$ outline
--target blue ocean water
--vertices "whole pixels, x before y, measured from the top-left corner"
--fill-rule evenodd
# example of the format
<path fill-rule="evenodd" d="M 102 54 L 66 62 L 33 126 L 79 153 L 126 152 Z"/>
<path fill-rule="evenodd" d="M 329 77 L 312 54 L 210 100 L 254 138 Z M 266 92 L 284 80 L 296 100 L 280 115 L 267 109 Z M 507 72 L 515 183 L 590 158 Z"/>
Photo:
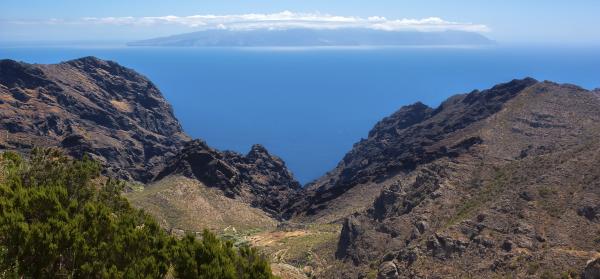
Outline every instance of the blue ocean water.
<path fill-rule="evenodd" d="M 262 143 L 273 153 L 283 158 L 299 180 L 304 183 L 316 178 L 334 167 L 355 142 L 366 136 L 375 123 L 404 105 L 419 101 L 434 107 L 451 95 L 487 88 L 498 83 L 528 76 L 541 80 L 573 83 L 589 89 L 600 87 L 600 49 L 586 48 L 534 48 L 512 47 L 462 48 L 316 48 L 310 49 L 220 48 L 42 47 L 0 47 L 0 58 L 8 58 L 34 63 L 53 63 L 90 55 L 116 61 L 149 77 L 161 90 L 174 107 L 176 115 L 182 123 L 185 130 L 193 137 L 204 139 L 212 146 L 246 153 L 253 143 Z"/>

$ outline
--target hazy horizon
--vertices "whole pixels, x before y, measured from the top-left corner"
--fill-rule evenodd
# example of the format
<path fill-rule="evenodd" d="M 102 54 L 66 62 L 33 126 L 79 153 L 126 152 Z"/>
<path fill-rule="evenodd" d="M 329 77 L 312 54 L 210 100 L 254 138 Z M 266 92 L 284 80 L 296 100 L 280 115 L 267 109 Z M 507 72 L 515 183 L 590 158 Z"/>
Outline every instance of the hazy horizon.
<path fill-rule="evenodd" d="M 0 57 L 36 63 L 54 63 L 86 56 L 112 60 L 141 72 L 156 83 L 173 106 L 186 131 L 193 137 L 204 139 L 217 148 L 245 152 L 253 143 L 260 143 L 284 159 L 301 182 L 307 182 L 318 177 L 335 166 L 356 141 L 365 136 L 376 122 L 406 104 L 419 101 L 435 106 L 452 94 L 467 92 L 525 76 L 575 84 L 591 89 L 599 87 L 597 70 L 600 30 L 596 13 L 600 8 L 600 2 L 578 0 L 567 2 L 530 1 L 420 0 L 401 1 L 375 0 L 366 4 L 359 1 L 308 1 L 270 0 L 260 2 L 234 1 L 191 1 L 164 2 L 156 0 L 140 1 L 76 1 L 6 0 L 0 13 Z M 473 32 L 494 40 L 492 45 L 417 45 L 375 46 L 368 45 L 310 46 L 285 44 L 270 46 L 236 46 L 243 38 L 235 37 L 230 44 L 186 49 L 181 46 L 128 47 L 125 43 L 206 30 L 250 31 L 299 29 L 332 30 L 356 28 L 380 31 L 438 32 L 443 31 Z M 342 32 L 340 36 L 330 36 L 325 39 L 354 36 Z M 209 37 L 208 42 L 216 41 L 221 37 Z"/>
<path fill-rule="evenodd" d="M 209 29 L 229 29 L 233 30 L 303 28 L 328 29 L 356 27 L 390 31 L 423 31 L 457 30 L 479 33 L 490 39 L 504 44 L 535 45 L 549 44 L 556 45 L 600 45 L 600 31 L 597 13 L 600 9 L 600 2 L 583 0 L 556 2 L 538 1 L 475 1 L 471 0 L 447 1 L 432 0 L 420 1 L 398 1 L 384 0 L 372 1 L 366 6 L 356 1 L 329 1 L 325 3 L 317 1 L 266 1 L 259 3 L 250 3 L 242 1 L 229 1 L 225 3 L 218 1 L 199 2 L 195 1 L 181 1 L 166 3 L 159 1 L 102 1 L 81 3 L 67 0 L 49 2 L 37 0 L 14 1 L 8 0 L 3 5 L 3 9 L 0 13 L 0 42 L 67 42 L 71 41 L 94 42 L 124 42 L 180 34 Z"/>

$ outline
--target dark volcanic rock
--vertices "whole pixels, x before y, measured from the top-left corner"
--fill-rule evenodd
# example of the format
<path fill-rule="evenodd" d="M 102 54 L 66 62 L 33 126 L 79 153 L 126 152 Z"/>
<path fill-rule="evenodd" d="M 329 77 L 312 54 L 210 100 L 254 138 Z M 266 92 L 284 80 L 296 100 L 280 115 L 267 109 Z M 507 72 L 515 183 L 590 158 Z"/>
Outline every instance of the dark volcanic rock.
<path fill-rule="evenodd" d="M 298 220 L 334 221 L 341 220 L 342 228 L 335 257 L 344 263 L 334 274 L 339 277 L 354 278 L 377 270 L 379 278 L 488 278 L 503 277 L 526 278 L 572 276 L 576 273 L 597 274 L 597 263 L 591 262 L 584 273 L 587 259 L 597 258 L 600 211 L 600 141 L 600 99 L 596 93 L 574 86 L 523 79 L 496 86 L 491 89 L 451 97 L 435 110 L 420 104 L 406 107 L 377 124 L 366 139 L 356 144 L 335 169 L 311 185 L 307 192 L 308 199 L 296 203 Z M 373 195 L 369 205 L 363 206 L 365 193 Z M 341 208 L 347 213 L 345 218 L 335 215 Z"/>
<path fill-rule="evenodd" d="M 155 86 L 143 76 L 114 62 L 101 60 L 93 57 L 86 57 L 58 64 L 48 65 L 29 64 L 8 60 L 0 60 L 0 128 L 3 132 L 0 142 L 5 149 L 25 149 L 35 146 L 60 146 L 68 151 L 71 155 L 79 157 L 87 154 L 105 164 L 110 175 L 130 180 L 147 181 L 164 165 L 165 158 L 173 155 L 189 139 L 183 132 L 169 105 Z"/>
<path fill-rule="evenodd" d="M 589 262 L 584 270 L 583 274 L 582 275 L 582 279 L 600 279 L 600 259 L 596 259 Z"/>
<path fill-rule="evenodd" d="M 588 206 L 583 206 L 579 208 L 577 212 L 581 216 L 583 216 L 589 220 L 595 222 L 600 222 L 600 205 L 595 206 L 591 206 L 587 205 Z"/>
<path fill-rule="evenodd" d="M 103 163 L 108 175 L 124 179 L 146 182 L 159 179 L 171 174 L 180 174 L 199 180 L 208 186 L 221 189 L 226 196 L 241 199 L 245 202 L 278 216 L 281 211 L 289 205 L 290 201 L 299 191 L 300 187 L 281 159 L 271 155 L 260 145 L 254 145 L 246 156 L 232 152 L 221 152 L 211 148 L 200 140 L 190 141 L 173 114 L 171 107 L 152 83 L 141 75 L 114 62 L 101 60 L 91 56 L 53 65 L 26 64 L 10 60 L 0 60 L 0 146 L 4 149 L 26 150 L 35 146 L 54 146 L 63 148 L 74 157 L 89 156 Z"/>
<path fill-rule="evenodd" d="M 382 181 L 399 173 L 412 171 L 419 165 L 425 164 L 444 157 L 456 157 L 466 152 L 473 146 L 484 143 L 480 136 L 467 137 L 449 142 L 458 131 L 486 118 L 502 109 L 503 105 L 525 89 L 537 83 L 534 79 L 528 78 L 499 85 L 484 91 L 474 91 L 470 93 L 451 97 L 434 110 L 421 103 L 417 103 L 403 108 L 376 124 L 369 134 L 368 138 L 357 143 L 333 171 L 309 185 L 306 198 L 298 202 L 293 210 L 310 215 L 320 211 L 330 201 L 342 195 L 357 185 Z"/>
<path fill-rule="evenodd" d="M 221 189 L 228 197 L 239 198 L 255 207 L 260 208 L 273 215 L 277 215 L 284 210 L 291 200 L 300 190 L 300 185 L 294 178 L 281 159 L 272 155 L 261 145 L 254 145 L 246 156 L 230 151 L 221 152 L 211 148 L 204 142 L 199 140 L 194 140 L 187 143 L 181 151 L 167 162 L 167 167 L 159 173 L 155 180 L 171 175 L 178 174 L 199 180 L 209 187 L 215 187 Z"/>
<path fill-rule="evenodd" d="M 344 221 L 338 244 L 336 255 L 337 258 L 344 258 L 351 253 L 350 251 L 354 248 L 354 244 L 359 241 L 358 237 L 364 233 L 364 228 L 362 227 L 362 223 L 353 216 L 348 216 Z M 354 261 L 358 264 L 361 260 L 357 257 Z"/>
<path fill-rule="evenodd" d="M 447 236 L 442 236 L 437 234 L 433 234 L 426 243 L 427 250 L 431 253 L 432 256 L 443 260 L 451 257 L 455 254 L 460 254 L 464 252 L 469 244 L 460 240 L 456 240 L 451 238 Z"/>
<path fill-rule="evenodd" d="M 398 273 L 398 269 L 396 265 L 393 261 L 386 261 L 388 262 L 383 262 L 379 267 L 379 271 L 377 277 L 379 279 L 393 279 L 398 278 L 399 274 Z"/>

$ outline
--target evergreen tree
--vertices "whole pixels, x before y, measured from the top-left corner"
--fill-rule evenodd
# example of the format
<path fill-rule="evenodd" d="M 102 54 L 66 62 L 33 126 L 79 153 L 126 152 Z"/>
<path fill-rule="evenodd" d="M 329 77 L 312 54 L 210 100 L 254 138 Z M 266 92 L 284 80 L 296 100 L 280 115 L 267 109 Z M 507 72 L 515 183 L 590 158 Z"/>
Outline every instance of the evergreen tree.
<path fill-rule="evenodd" d="M 89 159 L 73 160 L 54 149 L 34 149 L 27 160 L 16 153 L 6 152 L 0 155 L 0 278 L 53 278 L 164 278 L 169 272 L 179 278 L 272 278 L 270 266 L 255 250 L 247 247 L 236 248 L 229 242 L 223 242 L 206 230 L 200 241 L 190 235 L 178 240 L 166 234 L 150 216 L 139 210 L 132 208 L 120 194 L 124 186 L 122 182 L 101 177 L 101 165 Z"/>

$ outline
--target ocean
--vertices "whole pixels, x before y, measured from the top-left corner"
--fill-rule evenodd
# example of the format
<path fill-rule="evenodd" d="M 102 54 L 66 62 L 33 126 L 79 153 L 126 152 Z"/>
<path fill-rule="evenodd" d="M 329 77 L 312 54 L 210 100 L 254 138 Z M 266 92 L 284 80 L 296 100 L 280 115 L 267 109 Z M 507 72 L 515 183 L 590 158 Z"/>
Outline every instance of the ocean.
<path fill-rule="evenodd" d="M 497 46 L 477 48 L 472 47 L 354 48 L 146 48 L 124 47 L 0 47 L 0 59 L 8 58 L 33 63 L 53 63 L 90 55 L 112 60 L 146 75 L 156 84 L 173 107 L 186 132 L 195 138 L 203 138 L 210 146 L 246 153 L 254 142 L 262 144 L 272 153 L 283 159 L 299 181 L 306 183 L 332 169 L 351 148 L 354 143 L 365 137 L 376 122 L 405 105 L 420 101 L 434 107 L 451 95 L 488 88 L 498 83 L 528 76 L 543 80 L 576 84 L 588 89 L 600 87 L 600 48 L 554 47 L 507 47 Z"/>

